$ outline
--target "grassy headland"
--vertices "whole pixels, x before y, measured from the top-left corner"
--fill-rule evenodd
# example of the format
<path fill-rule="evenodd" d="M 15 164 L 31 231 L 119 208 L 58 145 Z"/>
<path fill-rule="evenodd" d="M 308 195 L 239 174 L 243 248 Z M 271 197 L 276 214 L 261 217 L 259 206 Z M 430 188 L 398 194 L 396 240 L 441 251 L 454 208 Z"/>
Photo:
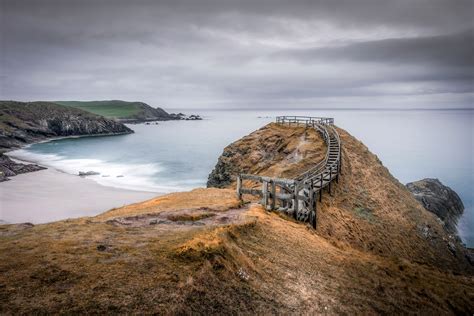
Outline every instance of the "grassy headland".
<path fill-rule="evenodd" d="M 333 197 L 325 196 L 318 209 L 318 226 L 316 230 L 280 214 L 267 212 L 258 204 L 243 204 L 236 198 L 232 181 L 234 173 L 253 169 L 270 176 L 290 174 L 308 166 L 312 158 L 316 164 L 324 151 L 321 137 L 301 129 L 270 124 L 262 129 L 227 147 L 220 160 L 221 169 L 229 175 L 228 188 L 211 188 L 171 194 L 109 211 L 95 217 L 74 219 L 41 225 L 0 225 L 0 313 L 18 314 L 71 313 L 242 314 L 322 314 L 404 314 L 415 313 L 438 314 L 471 314 L 474 310 L 474 269 L 465 257 L 465 251 L 460 244 L 449 249 L 450 237 L 434 215 L 425 210 L 409 191 L 391 175 L 374 154 L 348 133 L 339 129 L 343 145 L 342 177 L 334 188 Z M 233 159 L 234 169 L 227 169 Z"/>
<path fill-rule="evenodd" d="M 139 113 L 140 109 L 138 102 L 129 102 L 118 100 L 111 100 L 109 101 L 57 101 L 53 102 L 61 105 L 68 106 L 81 109 L 85 111 L 89 112 L 106 117 L 111 118 L 124 118 L 131 117 Z"/>
<path fill-rule="evenodd" d="M 169 120 L 174 118 L 161 108 L 154 108 L 147 104 L 142 102 L 130 102 L 119 100 L 106 100 L 104 101 L 55 101 L 55 103 L 84 110 L 89 112 L 109 118 L 125 121 L 137 121 L 160 120 Z"/>
<path fill-rule="evenodd" d="M 19 147 L 33 142 L 40 141 L 53 137 L 99 135 L 104 135 L 132 133 L 133 131 L 121 123 L 86 111 L 49 102 L 32 102 L 0 101 L 0 152 Z"/>

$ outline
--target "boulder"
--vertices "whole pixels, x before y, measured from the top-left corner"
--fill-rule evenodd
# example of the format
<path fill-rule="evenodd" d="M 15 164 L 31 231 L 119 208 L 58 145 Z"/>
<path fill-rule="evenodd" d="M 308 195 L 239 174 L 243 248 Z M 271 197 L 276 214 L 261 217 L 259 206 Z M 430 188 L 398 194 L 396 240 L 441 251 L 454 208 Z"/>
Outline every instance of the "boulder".
<path fill-rule="evenodd" d="M 455 191 L 444 185 L 437 179 L 426 178 L 415 182 L 409 183 L 406 186 L 408 189 L 414 196 L 424 207 L 427 211 L 434 213 L 443 223 L 446 231 L 453 234 L 457 234 L 457 228 L 456 230 L 457 223 L 464 210 L 464 206 L 460 198 Z"/>

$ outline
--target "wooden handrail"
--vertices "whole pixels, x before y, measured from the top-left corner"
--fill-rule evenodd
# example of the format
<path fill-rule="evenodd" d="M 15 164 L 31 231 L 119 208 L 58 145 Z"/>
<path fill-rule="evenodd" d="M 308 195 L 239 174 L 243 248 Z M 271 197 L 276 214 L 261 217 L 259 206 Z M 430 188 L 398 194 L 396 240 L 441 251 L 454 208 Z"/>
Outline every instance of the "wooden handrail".
<path fill-rule="evenodd" d="M 304 126 L 313 128 L 321 134 L 327 146 L 327 151 L 323 160 L 310 169 L 294 178 L 290 179 L 262 176 L 250 174 L 239 174 L 237 177 L 237 194 L 240 200 L 243 194 L 247 194 L 256 195 L 262 198 L 261 203 L 266 209 L 275 210 L 278 204 L 280 204 L 279 210 L 287 213 L 291 213 L 295 219 L 306 222 L 309 221 L 314 228 L 316 228 L 317 194 L 319 194 L 319 201 L 322 200 L 323 189 L 327 187 L 330 195 L 331 193 L 331 184 L 335 179 L 337 183 L 341 172 L 341 141 L 337 130 L 333 127 L 334 123 L 334 118 L 303 116 L 276 116 L 276 123 L 281 125 L 290 124 L 300 125 L 304 123 Z M 249 188 L 243 188 L 243 180 L 255 182 L 261 184 L 261 189 Z"/>

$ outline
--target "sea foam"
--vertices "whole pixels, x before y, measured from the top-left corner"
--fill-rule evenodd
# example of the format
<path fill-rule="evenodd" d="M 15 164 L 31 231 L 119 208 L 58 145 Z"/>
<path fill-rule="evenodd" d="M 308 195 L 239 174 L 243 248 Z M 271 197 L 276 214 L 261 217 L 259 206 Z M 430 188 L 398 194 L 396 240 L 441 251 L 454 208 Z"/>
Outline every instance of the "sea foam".
<path fill-rule="evenodd" d="M 56 154 L 46 154 L 33 152 L 26 149 L 20 149 L 9 153 L 10 157 L 29 162 L 33 162 L 66 173 L 73 175 L 77 175 L 81 172 L 86 172 L 93 171 L 101 174 L 88 176 L 87 178 L 93 180 L 102 185 L 131 190 L 165 193 L 189 189 L 195 187 L 196 181 L 189 180 L 184 183 L 164 181 L 167 185 L 160 184 L 160 173 L 164 168 L 158 163 L 125 163 L 86 158 L 69 158 Z"/>

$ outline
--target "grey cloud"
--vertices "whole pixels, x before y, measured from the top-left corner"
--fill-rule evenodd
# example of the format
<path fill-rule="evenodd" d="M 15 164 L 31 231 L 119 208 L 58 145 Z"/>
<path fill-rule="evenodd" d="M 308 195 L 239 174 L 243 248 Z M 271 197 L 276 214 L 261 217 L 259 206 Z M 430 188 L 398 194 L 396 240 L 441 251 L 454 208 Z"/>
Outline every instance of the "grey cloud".
<path fill-rule="evenodd" d="M 456 106 L 472 106 L 473 76 L 473 4 L 471 0 L 401 0 L 397 1 L 363 0 L 359 1 L 309 0 L 284 1 L 280 0 L 196 0 L 136 1 L 114 0 L 0 0 L 0 53 L 0 98 L 33 99 L 81 99 L 122 98 L 175 107 L 184 106 L 221 106 L 229 104 L 256 104 L 269 106 L 285 102 L 304 104 L 322 98 L 382 98 L 389 95 L 410 95 L 414 103 L 428 95 L 456 94 Z"/>
<path fill-rule="evenodd" d="M 337 47 L 333 47 L 301 49 L 289 50 L 276 53 L 273 56 L 280 57 L 284 57 L 305 62 L 314 62 L 318 60 L 341 60 L 371 62 L 377 62 L 399 64 L 407 63 L 412 64 L 428 64 L 436 66 L 474 67 L 474 29 L 455 34 L 424 37 L 404 38 L 399 38 L 353 43 Z"/>

